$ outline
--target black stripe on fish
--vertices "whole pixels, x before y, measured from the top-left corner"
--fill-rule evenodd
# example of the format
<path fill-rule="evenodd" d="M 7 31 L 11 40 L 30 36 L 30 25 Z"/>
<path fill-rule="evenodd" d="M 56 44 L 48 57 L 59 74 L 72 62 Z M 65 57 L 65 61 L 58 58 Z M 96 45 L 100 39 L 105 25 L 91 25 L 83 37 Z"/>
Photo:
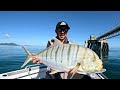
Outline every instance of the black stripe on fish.
<path fill-rule="evenodd" d="M 64 44 L 62 48 L 61 59 L 61 64 L 63 60 L 63 56 L 64 46 Z"/>
<path fill-rule="evenodd" d="M 72 45 L 73 52 L 72 50 L 73 53 L 71 54 L 73 54 L 72 57 L 72 58 L 76 58 L 74 57 L 75 53 L 75 45 Z M 73 62 L 73 59 L 72 62 L 70 64 L 74 63 Z"/>
<path fill-rule="evenodd" d="M 52 49 L 50 53 L 50 59 L 53 59 L 52 54 L 54 47 L 52 47 Z"/>
<path fill-rule="evenodd" d="M 55 52 L 55 57 L 56 63 L 57 65 L 57 55 L 59 47 L 58 45 L 57 48 Z"/>
<path fill-rule="evenodd" d="M 77 60 L 79 48 L 78 44 L 77 47 L 76 58 L 75 60 Z"/>
<path fill-rule="evenodd" d="M 68 58 L 67 56 L 68 60 L 68 65 L 69 63 L 70 57 L 71 45 L 69 45 L 68 52 Z"/>
<path fill-rule="evenodd" d="M 48 51 L 47 49 L 46 54 L 46 60 L 47 62 Z"/>

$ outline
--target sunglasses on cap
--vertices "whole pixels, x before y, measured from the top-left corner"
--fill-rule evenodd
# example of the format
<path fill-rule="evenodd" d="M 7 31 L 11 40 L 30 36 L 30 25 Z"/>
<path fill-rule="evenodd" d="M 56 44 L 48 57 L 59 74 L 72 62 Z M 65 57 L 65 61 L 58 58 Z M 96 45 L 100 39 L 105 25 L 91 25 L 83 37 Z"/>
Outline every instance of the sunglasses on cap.
<path fill-rule="evenodd" d="M 65 33 L 69 32 L 68 31 L 68 29 L 66 29 L 58 28 L 57 30 L 58 32 L 62 32 L 63 31 Z"/>

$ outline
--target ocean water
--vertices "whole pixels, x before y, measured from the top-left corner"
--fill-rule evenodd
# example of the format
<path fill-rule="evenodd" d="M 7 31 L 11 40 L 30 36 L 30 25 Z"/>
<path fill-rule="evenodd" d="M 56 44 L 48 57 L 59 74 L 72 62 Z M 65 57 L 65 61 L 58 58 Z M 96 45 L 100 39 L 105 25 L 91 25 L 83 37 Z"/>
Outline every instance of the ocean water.
<path fill-rule="evenodd" d="M 24 62 L 27 58 L 28 55 L 27 54 L 21 46 L 14 46 L 0 45 L 0 74 L 3 73 L 15 70 L 17 70 L 21 69 L 21 67 Z M 34 46 L 25 46 L 31 53 L 35 53 L 40 51 L 41 50 L 45 48 L 46 47 Z M 29 61 L 28 65 L 32 65 L 34 63 L 30 62 Z"/>
<path fill-rule="evenodd" d="M 21 65 L 23 64 L 27 57 L 27 55 L 23 48 L 20 46 L 14 46 L 0 45 L 0 74 L 3 73 L 15 70 L 17 70 L 21 69 Z M 106 69 L 106 72 L 103 73 L 109 78 L 107 79 L 120 79 L 120 48 L 110 48 L 109 54 L 108 57 L 104 58 L 103 61 L 104 68 Z M 38 52 L 45 48 L 46 47 L 34 46 L 24 46 L 32 53 Z M 34 63 L 30 62 L 28 64 L 30 65 Z"/>
<path fill-rule="evenodd" d="M 104 74 L 110 79 L 120 79 L 120 47 L 118 48 L 119 47 L 114 48 L 116 47 L 112 48 L 110 48 L 108 58 L 103 59 L 103 64 L 106 69 L 106 72 Z"/>

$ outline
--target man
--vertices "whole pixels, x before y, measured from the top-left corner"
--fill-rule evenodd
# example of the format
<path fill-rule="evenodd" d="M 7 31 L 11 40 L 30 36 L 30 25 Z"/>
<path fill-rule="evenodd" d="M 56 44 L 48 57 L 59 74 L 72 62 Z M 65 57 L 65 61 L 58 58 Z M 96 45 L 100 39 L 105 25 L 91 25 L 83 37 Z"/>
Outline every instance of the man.
<path fill-rule="evenodd" d="M 63 43 L 67 43 L 65 44 L 70 43 L 72 42 L 68 41 L 67 37 L 68 31 L 70 28 L 66 22 L 64 21 L 59 22 L 57 23 L 55 31 L 57 35 L 56 38 L 62 42 Z M 48 40 L 47 47 L 47 48 L 52 45 L 54 44 L 54 40 L 50 40 L 49 42 Z M 31 61 L 33 61 L 33 63 L 43 63 L 41 61 L 35 58 Z"/>
<path fill-rule="evenodd" d="M 55 31 L 57 36 L 55 37 L 63 43 L 67 44 L 71 44 L 72 43 L 68 40 L 67 35 L 70 28 L 66 22 L 64 21 L 59 22 L 57 23 Z M 46 79 L 68 79 L 70 77 L 72 77 L 67 74 L 69 73 L 64 73 L 60 72 L 53 75 L 51 75 L 48 73 L 52 70 L 49 68 L 48 69 L 47 73 L 46 71 L 47 76 L 46 74 Z M 52 45 L 54 45 L 54 40 L 50 40 L 49 42 L 48 40 L 47 47 L 48 47 Z M 41 61 L 35 58 L 32 60 L 34 64 L 35 62 L 38 63 L 43 63 Z M 70 73 L 73 74 L 74 73 L 75 75 L 76 71 L 72 70 L 71 70 Z"/>
<path fill-rule="evenodd" d="M 58 22 L 58 25 L 57 23 L 55 31 L 57 35 L 56 38 L 62 42 L 63 43 L 67 43 L 65 44 L 70 43 L 67 38 L 68 31 L 70 28 L 66 22 L 62 21 L 60 22 Z M 52 40 L 50 41 L 48 41 L 47 47 L 48 47 L 55 42 Z"/>

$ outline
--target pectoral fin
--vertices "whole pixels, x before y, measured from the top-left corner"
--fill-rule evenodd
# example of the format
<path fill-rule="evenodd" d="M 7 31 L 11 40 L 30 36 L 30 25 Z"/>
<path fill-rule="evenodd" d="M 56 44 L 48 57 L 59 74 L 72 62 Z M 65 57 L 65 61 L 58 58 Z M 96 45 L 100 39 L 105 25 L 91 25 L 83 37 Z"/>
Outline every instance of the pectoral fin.
<path fill-rule="evenodd" d="M 57 70 L 53 70 L 53 68 L 49 74 L 54 74 L 58 72 Z"/>
<path fill-rule="evenodd" d="M 70 78 L 71 80 L 79 68 L 80 64 L 81 63 L 77 63 L 77 65 L 69 72 L 73 74 L 72 75 Z"/>

